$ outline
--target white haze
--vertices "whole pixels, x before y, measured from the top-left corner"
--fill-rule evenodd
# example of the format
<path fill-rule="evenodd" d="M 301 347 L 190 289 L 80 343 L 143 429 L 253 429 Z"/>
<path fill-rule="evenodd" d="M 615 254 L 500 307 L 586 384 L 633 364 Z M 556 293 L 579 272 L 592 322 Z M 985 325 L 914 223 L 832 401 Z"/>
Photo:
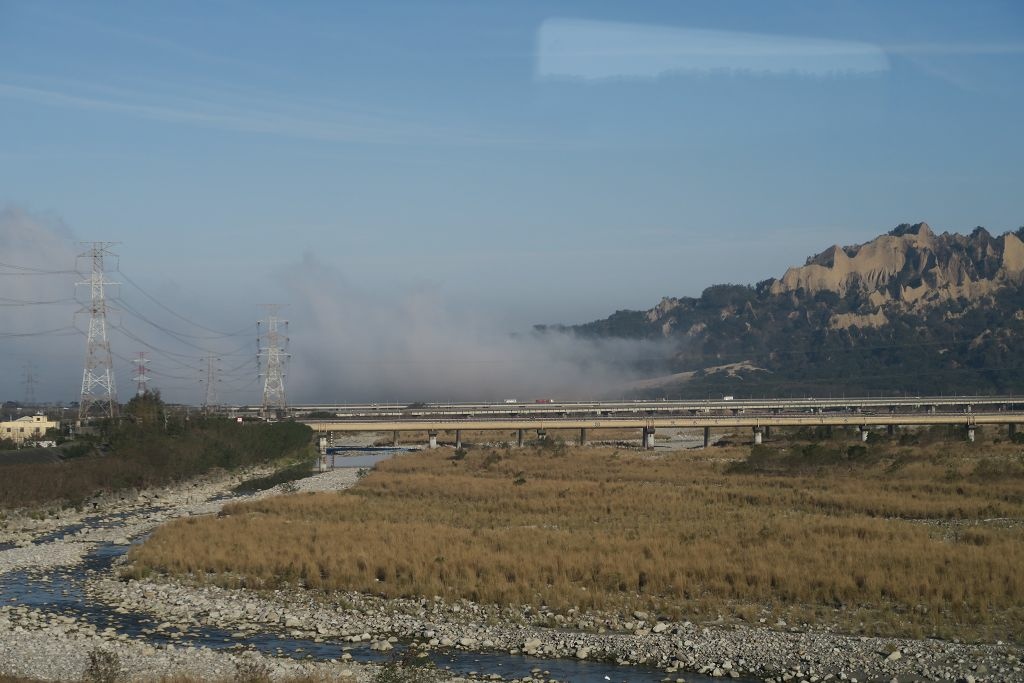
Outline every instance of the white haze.
<path fill-rule="evenodd" d="M 663 358 L 668 352 L 662 344 L 617 340 L 587 340 L 555 332 L 537 334 L 501 320 L 501 310 L 475 314 L 449 307 L 435 286 L 409 286 L 400 294 L 378 294 L 372 282 L 346 280 L 339 271 L 310 257 L 279 270 L 275 300 L 286 305 L 280 315 L 290 321 L 286 387 L 289 403 L 454 401 L 553 398 L 572 399 L 622 396 L 635 374 L 631 369 L 638 360 Z M 24 363 L 35 365 L 38 401 L 77 401 L 81 380 L 87 317 L 74 314 L 81 306 L 72 300 L 79 274 L 65 273 L 0 275 L 0 303 L 58 301 L 62 304 L 0 305 L 0 400 L 23 400 Z M 202 400 L 202 351 L 139 321 L 129 309 L 112 312 L 110 336 L 120 400 L 126 400 L 134 390 L 130 360 L 138 350 L 148 350 L 154 383 L 170 401 L 197 404 Z M 49 271 L 72 271 L 83 248 L 60 220 L 31 214 L 17 208 L 0 209 L 0 263 Z M 168 273 L 150 273 L 142 284 L 183 315 L 207 324 L 232 320 L 248 306 L 256 317 L 258 300 L 247 302 L 226 295 L 223 302 L 193 293 L 191 308 L 183 308 L 188 284 L 167 282 Z M 222 380 L 218 399 L 235 404 L 259 403 L 260 389 L 253 363 Z M 132 309 L 184 335 L 197 332 L 125 286 L 110 291 L 115 309 L 122 297 L 130 297 Z M 208 352 L 222 354 L 225 344 L 247 346 L 242 338 L 197 344 L 221 344 Z M 119 327 L 124 325 L 150 346 L 124 336 Z M 122 259 L 131 262 L 131 244 L 118 246 Z M 222 367 L 245 365 L 238 358 L 224 357 Z M 251 292 L 261 290 L 267 283 L 253 282 Z M 4 266 L 0 273 L 28 272 Z M 10 335 L 60 330 L 37 336 Z M 478 308 L 486 310 L 487 301 L 478 301 Z M 80 287 L 81 300 L 89 293 Z"/>
<path fill-rule="evenodd" d="M 283 315 L 291 320 L 293 358 L 287 380 L 292 401 L 320 402 L 329 400 L 399 402 L 555 398 L 574 399 L 622 395 L 628 382 L 635 378 L 629 367 L 638 360 L 665 357 L 661 344 L 619 340 L 587 340 L 560 333 L 535 334 L 529 331 L 514 335 L 497 317 L 457 313 L 446 306 L 435 290 L 419 289 L 398 297 L 379 297 L 373 293 L 372 283 L 355 284 L 346 280 L 338 271 L 310 258 L 287 278 L 292 307 Z"/>
<path fill-rule="evenodd" d="M 84 351 L 83 336 L 73 329 L 78 304 L 73 301 L 76 275 L 68 272 L 42 273 L 33 271 L 69 271 L 75 268 L 75 245 L 71 231 L 57 218 L 32 215 L 16 207 L 0 207 L 0 263 L 5 265 L 0 267 L 0 374 L 3 400 L 22 400 L 25 395 L 26 364 L 34 365 L 35 393 L 37 400 L 71 400 L 80 386 Z"/>

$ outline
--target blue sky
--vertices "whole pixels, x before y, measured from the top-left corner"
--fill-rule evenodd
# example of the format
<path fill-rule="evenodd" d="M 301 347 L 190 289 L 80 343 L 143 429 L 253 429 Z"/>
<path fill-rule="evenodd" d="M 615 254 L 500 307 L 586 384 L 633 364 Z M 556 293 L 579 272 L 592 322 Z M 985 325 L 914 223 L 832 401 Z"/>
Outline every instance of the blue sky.
<path fill-rule="evenodd" d="M 547 2 L 27 2 L 0 0 L 0 203 L 67 229 L 78 240 L 118 240 L 123 270 L 179 310 L 228 327 L 254 320 L 256 302 L 289 300 L 310 271 L 381 307 L 427 291 L 451 317 L 469 316 L 509 332 L 540 322 L 580 322 L 604 316 L 619 308 L 648 308 L 665 295 L 694 295 L 715 282 L 757 282 L 834 243 L 860 243 L 902 222 L 928 221 L 936 230 L 967 231 L 979 223 L 998 233 L 1024 225 L 1021 115 L 1024 105 L 1024 6 L 1016 2 Z"/>

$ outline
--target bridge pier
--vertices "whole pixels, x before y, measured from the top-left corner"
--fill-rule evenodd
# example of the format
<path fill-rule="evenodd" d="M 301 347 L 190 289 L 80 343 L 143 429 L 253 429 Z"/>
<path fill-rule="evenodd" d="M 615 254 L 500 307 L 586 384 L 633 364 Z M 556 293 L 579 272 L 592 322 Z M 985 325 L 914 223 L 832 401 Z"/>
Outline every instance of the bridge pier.
<path fill-rule="evenodd" d="M 546 430 L 542 429 L 538 429 L 537 432 L 538 439 L 542 441 L 546 440 L 547 434 Z"/>
<path fill-rule="evenodd" d="M 753 427 L 753 441 L 754 445 L 761 445 L 763 442 L 763 431 L 761 427 Z"/>
<path fill-rule="evenodd" d="M 771 437 L 771 426 L 769 425 L 765 425 L 763 429 L 764 429 L 764 438 L 766 439 L 770 439 Z"/>
<path fill-rule="evenodd" d="M 586 428 L 580 428 L 580 432 L 579 443 L 580 446 L 584 446 L 588 445 L 588 434 Z"/>
<path fill-rule="evenodd" d="M 707 449 L 710 445 L 711 439 L 711 427 L 703 427 L 703 448 Z"/>
<path fill-rule="evenodd" d="M 455 449 L 458 450 L 462 449 L 462 430 L 458 428 L 455 432 Z"/>
<path fill-rule="evenodd" d="M 398 430 L 394 430 L 392 436 L 392 446 L 394 447 L 398 447 L 399 445 L 399 432 Z"/>
<path fill-rule="evenodd" d="M 896 435 L 897 425 L 893 424 L 888 424 L 887 427 L 887 432 L 888 436 L 892 437 Z"/>
<path fill-rule="evenodd" d="M 644 427 L 642 433 L 642 440 L 643 448 L 649 450 L 653 450 L 655 446 L 654 441 L 655 430 L 654 427 Z"/>
<path fill-rule="evenodd" d="M 859 428 L 860 440 L 862 442 L 867 442 L 868 440 L 869 432 L 868 427 L 865 425 Z"/>
<path fill-rule="evenodd" d="M 967 440 L 972 443 L 976 441 L 976 436 L 975 427 L 972 425 L 968 425 L 967 430 Z"/>
<path fill-rule="evenodd" d="M 1010 423 L 1007 425 L 1008 437 L 1012 440 L 1016 436 L 1017 430 L 1017 423 Z"/>
<path fill-rule="evenodd" d="M 438 433 L 435 431 L 428 431 L 428 445 L 430 449 L 436 449 L 438 444 L 437 443 L 437 437 Z"/>
<path fill-rule="evenodd" d="M 519 429 L 517 433 L 517 447 L 521 448 L 524 446 L 525 436 L 524 438 L 525 429 Z"/>
<path fill-rule="evenodd" d="M 321 473 L 327 471 L 327 446 L 328 440 L 326 436 L 320 436 L 318 440 L 319 452 L 318 468 Z"/>

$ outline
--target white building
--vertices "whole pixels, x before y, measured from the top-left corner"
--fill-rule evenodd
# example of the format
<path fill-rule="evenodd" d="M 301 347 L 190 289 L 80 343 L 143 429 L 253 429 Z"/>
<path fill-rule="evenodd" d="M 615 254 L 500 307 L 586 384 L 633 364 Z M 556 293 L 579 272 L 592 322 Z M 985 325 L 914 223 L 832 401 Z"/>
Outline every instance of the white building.
<path fill-rule="evenodd" d="M 49 420 L 45 415 L 34 415 L 32 416 L 24 416 L 14 420 L 0 422 L 0 439 L 9 439 L 19 445 L 28 440 L 38 440 L 50 429 L 60 429 L 60 421 Z"/>

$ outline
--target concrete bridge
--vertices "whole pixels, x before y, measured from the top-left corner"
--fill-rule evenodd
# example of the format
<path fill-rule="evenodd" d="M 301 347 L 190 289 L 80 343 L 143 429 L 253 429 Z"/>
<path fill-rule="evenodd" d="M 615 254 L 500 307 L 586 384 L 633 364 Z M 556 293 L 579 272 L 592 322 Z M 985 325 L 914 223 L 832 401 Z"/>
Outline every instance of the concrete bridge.
<path fill-rule="evenodd" d="M 452 417 L 456 418 L 481 417 L 551 416 L 587 416 L 697 414 L 794 411 L 801 412 L 826 412 L 831 411 L 854 412 L 879 411 L 901 412 L 938 411 L 949 412 L 1000 411 L 1024 409 L 1024 396 L 939 396 L 935 397 L 859 397 L 763 399 L 635 400 L 601 401 L 554 401 L 543 399 L 538 401 L 520 402 L 512 400 L 499 402 L 404 404 L 394 403 L 298 405 L 289 407 L 289 411 L 297 416 L 330 413 L 339 418 L 367 418 Z"/>
<path fill-rule="evenodd" d="M 430 447 L 436 447 L 440 431 L 454 431 L 456 447 L 462 446 L 462 430 L 516 431 L 519 446 L 524 443 L 526 431 L 535 431 L 542 439 L 548 430 L 579 430 L 581 443 L 586 443 L 593 430 L 637 429 L 646 448 L 653 448 L 656 429 L 703 428 L 705 446 L 710 444 L 712 429 L 751 429 L 753 443 L 760 443 L 771 427 L 856 427 L 864 441 L 872 428 L 885 427 L 891 434 L 898 426 L 926 426 L 947 425 L 964 427 L 966 439 L 973 441 L 978 425 L 1006 425 L 1011 436 L 1024 421 L 1024 397 L 918 397 L 910 399 L 798 399 L 730 401 L 647 402 L 508 404 L 453 404 L 410 407 L 382 406 L 337 406 L 335 419 L 301 419 L 316 432 L 391 432 L 396 444 L 402 432 L 426 432 Z"/>

